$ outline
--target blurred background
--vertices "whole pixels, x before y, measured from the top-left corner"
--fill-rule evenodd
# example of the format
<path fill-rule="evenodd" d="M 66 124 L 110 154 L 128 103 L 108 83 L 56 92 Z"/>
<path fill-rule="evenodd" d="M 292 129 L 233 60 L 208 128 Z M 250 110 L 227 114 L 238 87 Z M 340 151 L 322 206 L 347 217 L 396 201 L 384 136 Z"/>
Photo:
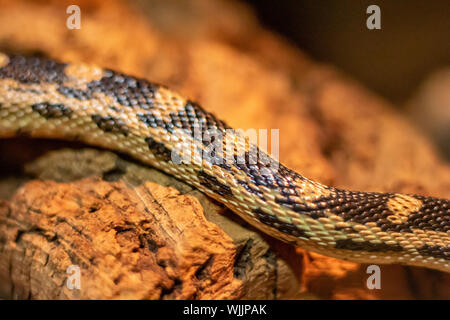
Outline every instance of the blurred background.
<path fill-rule="evenodd" d="M 450 159 L 450 1 L 446 0 L 425 1 L 421 0 L 398 0 L 394 1 L 372 0 L 334 0 L 330 1 L 296 0 L 275 1 L 271 0 L 240 0 L 253 8 L 262 24 L 281 34 L 316 60 L 334 65 L 361 82 L 366 86 L 395 104 L 400 110 L 404 112 L 434 140 L 440 148 L 443 155 Z M 367 6 L 377 4 L 381 10 L 381 30 L 369 30 L 366 26 Z"/>

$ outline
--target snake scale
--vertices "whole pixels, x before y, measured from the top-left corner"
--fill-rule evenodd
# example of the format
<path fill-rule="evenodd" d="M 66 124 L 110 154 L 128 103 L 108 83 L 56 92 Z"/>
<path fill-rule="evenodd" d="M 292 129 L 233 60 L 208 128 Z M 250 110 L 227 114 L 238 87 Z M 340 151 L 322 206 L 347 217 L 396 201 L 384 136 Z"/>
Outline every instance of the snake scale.
<path fill-rule="evenodd" d="M 144 163 L 157 168 L 189 184 L 223 204 L 256 228 L 278 239 L 324 255 L 363 263 L 390 264 L 394 263 L 425 267 L 450 272 L 450 225 L 449 200 L 417 195 L 350 191 L 322 185 L 291 170 L 270 157 L 195 102 L 188 100 L 160 85 L 114 71 L 84 64 L 63 63 L 44 58 L 12 56 L 0 53 L 0 138 L 19 136 L 74 140 L 124 153 Z M 231 148 L 217 147 L 217 134 L 236 143 Z M 182 152 L 188 149 L 194 161 L 182 161 Z"/>

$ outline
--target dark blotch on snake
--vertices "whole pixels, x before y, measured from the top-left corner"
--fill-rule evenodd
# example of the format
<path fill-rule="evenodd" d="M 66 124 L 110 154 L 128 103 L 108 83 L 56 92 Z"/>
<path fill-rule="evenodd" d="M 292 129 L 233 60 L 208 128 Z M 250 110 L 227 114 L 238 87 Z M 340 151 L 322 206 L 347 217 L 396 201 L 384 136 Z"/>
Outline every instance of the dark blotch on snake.
<path fill-rule="evenodd" d="M 147 113 L 143 114 L 144 113 L 138 113 L 137 116 L 141 122 L 142 122 L 147 126 L 153 128 L 158 128 L 158 127 L 163 129 L 170 133 L 174 133 L 174 127 L 173 123 L 165 121 L 151 113 Z"/>
<path fill-rule="evenodd" d="M 450 201 L 445 199 L 432 198 L 428 197 L 415 195 L 416 196 L 412 196 L 422 202 L 422 204 L 419 211 L 409 214 L 405 225 L 411 228 L 423 229 L 426 230 L 443 232 L 445 233 L 450 231 Z"/>
<path fill-rule="evenodd" d="M 403 248 L 399 245 L 391 245 L 383 243 L 375 244 L 367 241 L 361 242 L 356 242 L 350 239 L 345 239 L 341 240 L 337 240 L 335 247 L 337 249 L 343 249 L 355 251 L 379 252 L 391 251 L 398 252 L 403 251 Z"/>
<path fill-rule="evenodd" d="M 430 246 L 425 244 L 423 247 L 417 249 L 419 253 L 423 256 L 433 257 L 439 259 L 450 260 L 450 246 L 444 247 L 436 245 Z"/>
<path fill-rule="evenodd" d="M 167 162 L 171 161 L 171 150 L 167 148 L 164 144 L 156 141 L 151 137 L 147 137 L 145 140 L 148 145 L 150 151 L 156 156 Z"/>
<path fill-rule="evenodd" d="M 69 108 L 62 104 L 53 104 L 46 102 L 41 102 L 43 103 L 34 104 L 31 106 L 33 110 L 37 112 L 42 116 L 48 119 L 54 118 L 69 117 L 72 115 L 73 111 Z"/>
<path fill-rule="evenodd" d="M 305 231 L 299 228 L 293 224 L 284 222 L 280 220 L 277 216 L 266 213 L 259 208 L 254 211 L 255 215 L 258 219 L 262 223 L 278 230 L 284 233 L 297 237 L 309 238 Z"/>
<path fill-rule="evenodd" d="M 223 184 L 218 181 L 217 178 L 210 175 L 203 171 L 200 171 L 198 175 L 200 182 L 200 184 L 220 195 L 226 197 L 233 197 L 233 195 L 230 187 Z"/>
<path fill-rule="evenodd" d="M 150 114 L 146 115 L 145 120 L 143 117 L 141 120 L 153 127 L 157 126 L 162 127 L 171 132 L 175 129 L 179 129 L 182 130 L 198 141 L 203 143 L 205 145 L 209 144 L 208 135 L 223 136 L 226 129 L 232 129 L 226 123 L 218 119 L 212 114 L 206 111 L 196 103 L 188 100 L 183 108 L 176 112 L 169 113 L 170 121 L 163 121 Z"/>
<path fill-rule="evenodd" d="M 103 117 L 99 115 L 92 115 L 91 117 L 94 122 L 96 123 L 99 128 L 105 132 L 109 132 L 120 133 L 126 136 L 128 135 L 129 131 L 129 130 L 128 126 L 124 123 L 124 121 L 120 119 L 114 118 L 110 116 Z"/>
<path fill-rule="evenodd" d="M 263 186 L 276 191 L 284 197 L 297 194 L 295 181 L 305 179 L 305 178 L 287 168 L 280 163 L 276 162 L 266 162 L 261 159 L 268 159 L 268 155 L 257 148 L 251 152 L 244 152 L 242 156 L 234 155 L 222 163 L 217 165 L 228 171 L 232 165 L 240 170 L 249 178 L 248 182 L 259 187 Z"/>
<path fill-rule="evenodd" d="M 387 202 L 393 195 L 373 192 L 363 193 L 355 191 L 350 191 L 333 188 L 327 188 L 331 191 L 329 196 L 321 196 L 312 202 L 315 208 L 311 210 L 316 213 L 310 217 L 317 218 L 326 217 L 324 210 L 329 209 L 332 214 L 342 217 L 344 221 L 354 222 L 363 224 L 373 222 L 384 231 L 411 232 L 408 228 L 402 228 L 388 220 L 387 217 L 392 214 L 388 209 Z M 297 206 L 299 210 L 293 210 L 301 213 L 306 207 L 306 214 L 309 214 L 309 206 L 305 205 L 293 204 L 294 207 Z"/>
<path fill-rule="evenodd" d="M 95 93 L 102 93 L 113 98 L 121 105 L 129 107 L 137 107 L 148 110 L 154 107 L 154 95 L 160 85 L 150 83 L 144 79 L 136 78 L 110 70 L 104 70 L 106 75 L 99 80 L 95 80 L 87 83 L 86 85 L 87 89 L 85 90 L 62 85 L 56 90 L 60 93 L 67 97 L 82 100 L 93 99 Z"/>
<path fill-rule="evenodd" d="M 432 230 L 443 232 L 448 232 L 450 228 L 449 200 L 432 198 L 420 196 L 412 196 L 423 202 L 419 211 L 410 213 L 405 223 L 395 224 L 387 218 L 395 213 L 388 208 L 388 200 L 397 195 L 390 193 L 360 192 L 335 189 L 329 197 L 321 197 L 313 202 L 318 206 L 324 203 L 325 207 L 320 209 L 318 214 L 323 216 L 323 209 L 329 209 L 332 213 L 342 217 L 345 222 L 354 222 L 362 224 L 373 222 L 384 232 L 393 232 L 412 233 L 414 229 Z M 290 206 L 297 207 L 297 203 Z M 304 213 L 308 214 L 307 209 Z"/>
<path fill-rule="evenodd" d="M 183 109 L 177 115 L 182 125 L 182 129 L 187 129 L 193 131 L 192 129 L 197 127 L 201 129 L 203 134 L 207 130 L 211 130 L 211 129 L 223 131 L 227 129 L 232 129 L 225 122 L 220 120 L 210 113 L 205 110 L 198 104 L 188 99 Z"/>
<path fill-rule="evenodd" d="M 67 78 L 64 72 L 64 69 L 68 64 L 56 62 L 51 60 L 33 57 L 11 56 L 8 64 L 0 68 L 0 79 L 11 78 L 19 82 L 29 84 L 39 84 L 44 82 L 49 83 L 55 83 L 61 85 Z"/>
<path fill-rule="evenodd" d="M 149 127 L 156 128 L 162 128 L 172 134 L 177 129 L 181 130 L 197 140 L 205 144 L 210 142 L 206 141 L 208 137 L 207 133 L 212 133 L 212 135 L 217 135 L 222 136 L 226 129 L 231 129 L 224 122 L 219 120 L 209 113 L 204 110 L 196 103 L 188 101 L 184 107 L 177 112 L 171 112 L 168 118 L 171 120 L 163 120 L 159 115 L 155 115 L 151 110 L 147 113 L 138 113 L 137 115 L 139 119 Z"/>

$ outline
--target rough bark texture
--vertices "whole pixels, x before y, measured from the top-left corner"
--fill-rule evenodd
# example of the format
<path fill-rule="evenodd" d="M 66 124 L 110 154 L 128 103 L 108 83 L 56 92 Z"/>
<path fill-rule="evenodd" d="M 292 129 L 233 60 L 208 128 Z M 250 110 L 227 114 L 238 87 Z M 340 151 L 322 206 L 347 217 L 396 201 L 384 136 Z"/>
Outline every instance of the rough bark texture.
<path fill-rule="evenodd" d="M 230 212 L 180 181 L 112 153 L 69 144 L 18 139 L 0 142 L 3 169 L 0 184 L 0 271 L 0 292 L 2 297 L 43 299 L 64 298 L 131 298 L 249 299 L 326 298 L 336 299 L 423 298 L 449 298 L 449 276 L 440 272 L 399 266 L 382 266 L 382 290 L 369 290 L 366 286 L 366 266 L 325 257 L 292 247 L 270 238 L 251 228 Z M 317 64 L 273 34 L 263 29 L 246 8 L 232 1 L 151 1 L 145 4 L 110 1 L 104 6 L 101 1 L 40 2 L 0 0 L 0 49 L 24 53 L 41 53 L 61 60 L 90 62 L 163 83 L 198 102 L 236 128 L 280 128 L 280 161 L 305 175 L 322 182 L 345 188 L 376 191 L 394 191 L 450 197 L 450 169 L 442 162 L 429 142 L 386 103 L 330 67 Z M 82 29 L 67 30 L 65 7 L 78 3 L 82 11 Z M 68 290 L 66 268 L 72 264 L 81 266 L 81 290 Z M 71 148 L 47 153 L 62 146 Z"/>
<path fill-rule="evenodd" d="M 3 254 L 7 254 L 1 266 L 3 276 L 8 276 L 2 284 L 3 292 L 13 292 L 14 297 L 49 298 L 137 298 L 141 299 L 194 298 L 205 299 L 238 298 L 240 283 L 233 276 L 234 245 L 231 238 L 217 226 L 205 219 L 201 205 L 194 197 L 181 193 L 174 188 L 162 186 L 164 178 L 160 179 L 158 184 L 151 182 L 151 178 L 140 180 L 146 176 L 157 177 L 151 170 L 131 165 L 112 154 L 95 150 L 66 150 L 48 154 L 27 166 L 27 172 L 40 179 L 27 182 L 2 206 L 1 231 L 4 241 Z M 67 276 L 56 271 L 67 269 L 71 265 L 77 265 L 82 269 L 81 290 L 69 290 L 65 284 Z M 130 176 L 130 182 L 124 178 Z"/>

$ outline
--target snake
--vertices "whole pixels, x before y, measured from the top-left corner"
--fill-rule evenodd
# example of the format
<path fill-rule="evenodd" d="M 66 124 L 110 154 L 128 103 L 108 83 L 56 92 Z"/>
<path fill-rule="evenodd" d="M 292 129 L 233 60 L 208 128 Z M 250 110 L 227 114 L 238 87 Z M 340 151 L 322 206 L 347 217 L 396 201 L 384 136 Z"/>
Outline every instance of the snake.
<path fill-rule="evenodd" d="M 83 63 L 65 63 L 45 57 L 0 54 L 0 138 L 23 136 L 31 138 L 47 138 L 73 141 L 122 153 L 183 181 L 219 202 L 265 234 L 301 248 L 327 256 L 360 263 L 409 265 L 450 272 L 450 223 L 449 200 L 435 197 L 398 193 L 364 192 L 341 189 L 314 181 L 288 168 L 266 152 L 240 130 L 235 130 L 193 101 L 183 97 L 165 86 L 109 69 Z"/>

